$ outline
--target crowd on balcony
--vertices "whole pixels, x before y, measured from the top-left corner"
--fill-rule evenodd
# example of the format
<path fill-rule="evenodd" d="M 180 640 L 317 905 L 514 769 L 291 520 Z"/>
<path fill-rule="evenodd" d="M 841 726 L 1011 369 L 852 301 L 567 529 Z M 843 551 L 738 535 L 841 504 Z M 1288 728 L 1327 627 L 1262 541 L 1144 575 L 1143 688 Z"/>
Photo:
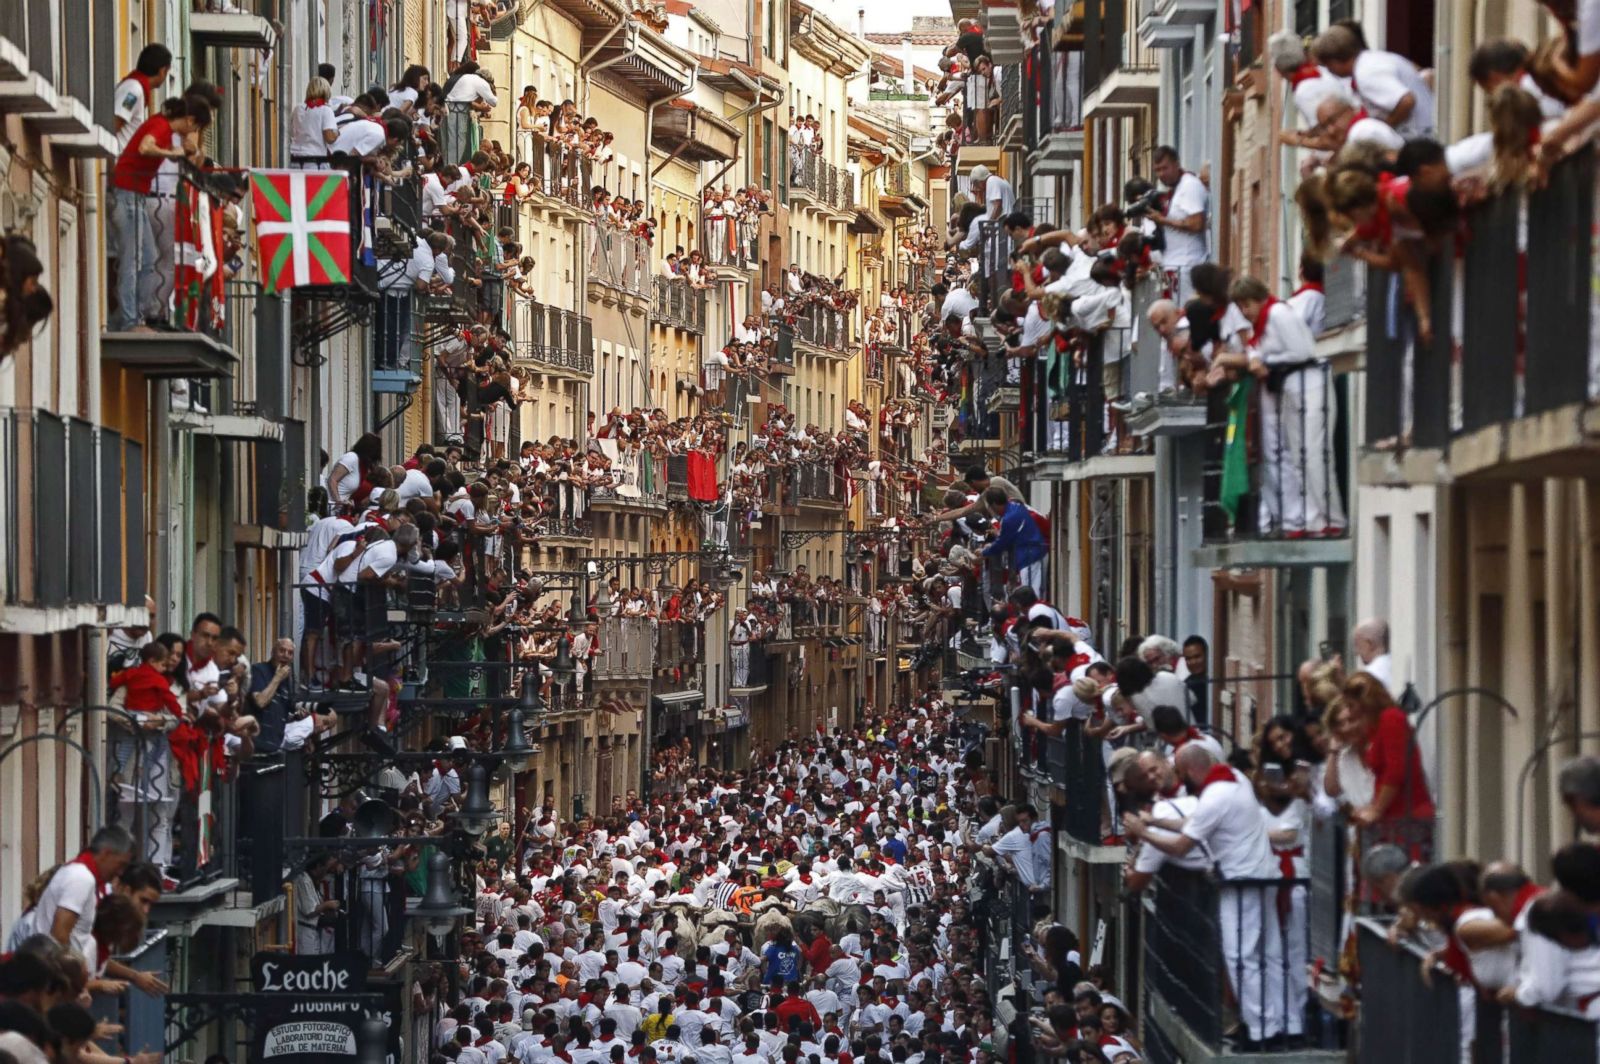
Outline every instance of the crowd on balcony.
<path fill-rule="evenodd" d="M 773 208 L 772 193 L 753 184 L 747 187 L 735 189 L 708 186 L 702 191 L 701 204 L 703 222 L 702 249 L 704 263 L 713 266 L 729 265 L 748 266 L 756 261 L 753 251 L 759 234 L 762 216 L 771 213 Z"/>
<path fill-rule="evenodd" d="M 419 1010 L 430 1022 L 433 1047 L 444 1058 L 543 1060 L 614 1052 L 648 1061 L 861 1059 L 942 1062 L 995 1060 L 1005 1044 L 986 977 L 1002 955 L 1001 938 L 971 905 L 971 898 L 1021 898 L 1020 912 L 1055 969 L 1035 992 L 1046 1006 L 1071 1001 L 1081 982 L 1121 1009 L 1103 970 L 1084 974 L 1071 933 L 1047 920 L 1034 927 L 1032 905 L 1047 885 L 1049 833 L 1031 807 L 1020 806 L 1006 832 L 992 831 L 995 781 L 973 752 L 970 732 L 935 693 L 835 733 L 795 736 L 776 750 L 754 750 L 748 768 L 726 773 L 694 762 L 691 744 L 659 748 L 648 799 L 630 792 L 592 815 L 567 821 L 546 805 L 506 831 L 496 860 L 480 865 L 476 920 L 461 942 L 461 979 L 426 972 L 419 981 Z M 1125 1010 L 1084 1023 L 1085 1051 L 1119 1064 L 1143 1057 L 1126 1029 Z M 823 900 L 843 915 L 819 920 Z"/>

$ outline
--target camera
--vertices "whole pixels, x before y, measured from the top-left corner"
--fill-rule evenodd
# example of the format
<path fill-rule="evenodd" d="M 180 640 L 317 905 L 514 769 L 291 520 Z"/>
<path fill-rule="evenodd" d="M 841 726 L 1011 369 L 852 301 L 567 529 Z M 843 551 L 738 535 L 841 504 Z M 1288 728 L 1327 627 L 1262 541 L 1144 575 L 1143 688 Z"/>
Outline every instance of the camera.
<path fill-rule="evenodd" d="M 1153 188 L 1131 200 L 1123 207 L 1123 214 L 1129 218 L 1141 218 L 1160 205 L 1163 193 L 1157 188 Z"/>

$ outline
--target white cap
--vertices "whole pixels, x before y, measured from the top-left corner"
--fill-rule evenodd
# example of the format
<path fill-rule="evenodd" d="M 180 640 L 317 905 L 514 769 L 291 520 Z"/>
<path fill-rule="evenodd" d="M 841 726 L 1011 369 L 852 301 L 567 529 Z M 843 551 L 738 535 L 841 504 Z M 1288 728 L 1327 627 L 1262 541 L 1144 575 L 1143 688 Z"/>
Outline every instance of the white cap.
<path fill-rule="evenodd" d="M 970 180 L 975 182 L 984 180 L 991 176 L 991 172 L 987 166 L 983 165 L 978 165 L 973 168 L 969 174 Z"/>

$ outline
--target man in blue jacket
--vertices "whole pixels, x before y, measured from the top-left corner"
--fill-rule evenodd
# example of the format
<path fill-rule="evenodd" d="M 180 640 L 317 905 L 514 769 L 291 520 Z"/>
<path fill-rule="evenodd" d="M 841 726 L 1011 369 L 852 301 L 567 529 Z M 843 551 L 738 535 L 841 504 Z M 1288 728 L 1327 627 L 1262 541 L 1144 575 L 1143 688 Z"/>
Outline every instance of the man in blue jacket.
<path fill-rule="evenodd" d="M 1028 586 L 1042 597 L 1044 584 L 1044 561 L 1048 548 L 1030 509 L 1025 503 L 1011 500 L 1003 488 L 991 487 L 983 493 L 983 501 L 988 511 L 998 521 L 998 534 L 983 550 L 984 556 L 993 556 L 1007 550 L 1011 551 L 1011 566 L 1019 582 Z"/>

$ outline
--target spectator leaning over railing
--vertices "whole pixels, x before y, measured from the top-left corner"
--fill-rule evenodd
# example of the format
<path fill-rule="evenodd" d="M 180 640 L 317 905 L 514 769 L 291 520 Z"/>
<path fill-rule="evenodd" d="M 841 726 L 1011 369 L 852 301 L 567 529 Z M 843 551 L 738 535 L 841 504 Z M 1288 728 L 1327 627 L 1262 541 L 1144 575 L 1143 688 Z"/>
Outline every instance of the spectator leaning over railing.
<path fill-rule="evenodd" d="M 1312 44 L 1312 55 L 1335 77 L 1351 79 L 1350 84 L 1367 112 L 1392 126 L 1404 136 L 1432 136 L 1434 131 L 1434 93 L 1422 74 L 1408 59 L 1395 53 L 1368 48 L 1356 31 L 1347 25 L 1336 24 L 1323 31 Z"/>
<path fill-rule="evenodd" d="M 1218 763 L 1211 752 L 1191 743 L 1177 754 L 1176 770 L 1198 799 L 1193 812 L 1181 821 L 1156 818 L 1147 813 L 1124 815 L 1124 829 L 1130 839 L 1147 843 L 1170 856 L 1185 857 L 1199 845 L 1210 855 L 1219 878 L 1219 928 L 1225 964 L 1251 1048 L 1284 1032 L 1285 975 L 1282 938 L 1276 898 L 1278 888 L 1229 881 L 1259 881 L 1279 878 L 1265 817 L 1249 782 L 1230 766 Z M 1152 825 L 1178 835 L 1158 835 L 1148 830 Z"/>

